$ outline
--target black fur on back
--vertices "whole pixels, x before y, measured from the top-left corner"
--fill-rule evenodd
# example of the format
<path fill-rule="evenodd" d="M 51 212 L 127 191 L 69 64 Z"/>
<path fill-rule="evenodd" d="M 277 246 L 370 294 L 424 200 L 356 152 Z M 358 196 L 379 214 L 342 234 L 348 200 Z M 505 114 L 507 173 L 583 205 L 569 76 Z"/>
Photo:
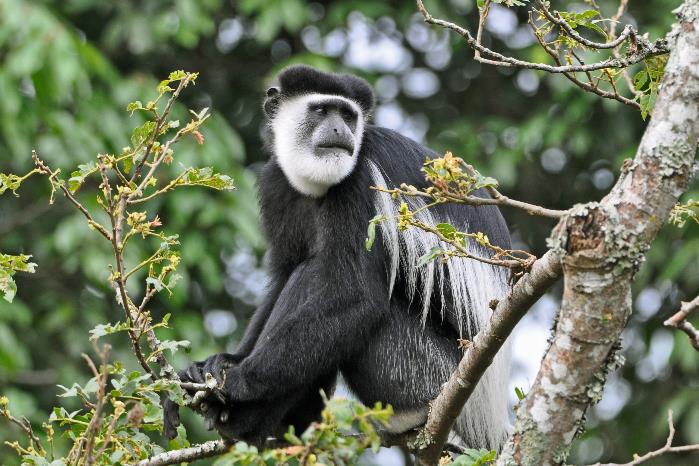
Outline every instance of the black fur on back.
<path fill-rule="evenodd" d="M 359 105 L 366 116 L 370 115 L 374 106 L 374 94 L 369 84 L 363 79 L 352 75 L 324 72 L 305 65 L 295 65 L 286 68 L 279 75 L 279 84 L 282 96 L 293 96 L 312 93 L 330 94 L 344 96 L 354 101 Z"/>

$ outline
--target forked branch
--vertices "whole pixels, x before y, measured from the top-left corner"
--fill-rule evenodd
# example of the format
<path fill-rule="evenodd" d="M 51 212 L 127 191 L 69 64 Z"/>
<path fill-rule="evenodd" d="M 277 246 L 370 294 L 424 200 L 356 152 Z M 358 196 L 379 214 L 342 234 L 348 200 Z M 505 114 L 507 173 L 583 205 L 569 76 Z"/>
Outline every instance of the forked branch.
<path fill-rule="evenodd" d="M 680 310 L 664 322 L 665 326 L 677 328 L 685 333 L 689 338 L 690 342 L 695 349 L 699 352 L 699 330 L 694 327 L 687 319 L 689 315 L 699 309 L 699 295 L 689 302 L 682 302 L 681 305 Z"/>
<path fill-rule="evenodd" d="M 677 453 L 699 451 L 699 444 L 676 446 L 672 446 L 675 433 L 675 428 L 673 422 L 673 414 L 672 410 L 668 410 L 668 423 L 669 433 L 665 445 L 658 449 L 647 453 L 641 456 L 637 455 L 634 455 L 634 460 L 627 463 L 597 463 L 591 466 L 636 466 L 663 455 L 670 453 Z"/>

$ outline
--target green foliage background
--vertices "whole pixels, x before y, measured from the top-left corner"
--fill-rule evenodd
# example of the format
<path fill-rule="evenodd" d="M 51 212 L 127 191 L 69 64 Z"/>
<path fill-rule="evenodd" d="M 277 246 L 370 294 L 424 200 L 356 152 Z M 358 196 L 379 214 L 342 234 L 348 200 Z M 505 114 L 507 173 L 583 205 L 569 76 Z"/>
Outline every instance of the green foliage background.
<path fill-rule="evenodd" d="M 311 2 L 303 0 L 122 0 L 0 0 L 0 172 L 24 173 L 30 169 L 32 147 L 53 166 L 69 169 L 101 152 L 120 152 L 136 122 L 123 111 L 128 101 L 151 96 L 157 79 L 175 68 L 201 72 L 196 88 L 188 91 L 176 112 L 210 106 L 215 112 L 203 131 L 207 142 L 201 147 L 190 141 L 178 150 L 187 165 L 211 166 L 235 179 L 238 190 L 229 194 L 183 189 L 166 197 L 159 214 L 173 231 L 181 232 L 184 279 L 170 300 L 159 300 L 152 308 L 173 314 L 171 338 L 191 340 L 193 351 L 176 355 L 176 367 L 235 345 L 254 306 L 227 292 L 225 259 L 240 251 L 251 251 L 253 262 L 234 263 L 238 273 L 253 273 L 266 247 L 259 233 L 254 186 L 255 170 L 266 158 L 259 139 L 261 96 L 270 77 L 288 63 L 303 62 L 330 70 L 346 69 L 362 75 L 378 87 L 403 82 L 412 68 L 433 69 L 440 87 L 426 99 L 401 91 L 394 98 L 407 115 L 429 124 L 425 142 L 438 151 L 449 150 L 473 163 L 482 173 L 497 178 L 508 196 L 560 209 L 605 195 L 604 177 L 615 176 L 625 157 L 632 157 L 645 125 L 635 110 L 584 93 L 560 77 L 536 74 L 540 84 L 533 90 L 523 88 L 521 73 L 478 65 L 458 38 L 436 30 L 431 44 L 442 42 L 452 58 L 442 66 L 427 58 L 436 51 L 414 38 L 423 33 L 411 0 L 378 2 L 372 0 Z M 39 266 L 35 275 L 16 275 L 20 291 L 12 306 L 0 299 L 0 390 L 11 399 L 12 411 L 40 423 L 56 402 L 57 384 L 67 385 L 90 378 L 79 353 L 90 350 L 87 331 L 97 324 L 122 318 L 106 282 L 111 254 L 62 198 L 49 209 L 47 183 L 37 178 L 24 184 L 18 200 L 7 194 L 0 198 L 0 252 L 32 254 Z M 600 421 L 593 411 L 589 417 L 589 430 L 575 446 L 573 461 L 621 461 L 664 442 L 666 408 L 673 407 L 678 428 L 677 442 L 699 442 L 699 356 L 680 333 L 666 333 L 661 324 L 684 300 L 699 293 L 699 226 L 691 224 L 681 230 L 667 226 L 653 246 L 635 284 L 635 292 L 663 299 L 658 310 L 634 315 L 627 336 L 627 364 L 621 372 L 630 389 L 629 400 L 614 420 Z M 347 33 L 356 20 L 367 26 L 369 41 L 387 36 L 403 46 L 410 65 L 398 71 L 375 66 L 362 69 L 346 67 L 346 49 L 322 51 L 322 39 Z M 631 1 L 630 17 L 654 38 L 667 31 L 679 0 Z M 541 255 L 552 222 L 507 209 L 505 213 L 518 243 Z M 475 0 L 430 1 L 432 13 L 475 26 Z M 637 369 L 653 346 L 674 338 L 670 359 L 650 379 Z M 237 330 L 216 338 L 204 327 L 205 316 L 220 309 L 236 317 Z M 113 339 L 114 357 L 136 367 L 125 336 Z M 546 164 L 547 156 L 552 148 L 563 151 L 565 163 L 558 172 Z M 537 46 L 528 46 L 513 53 L 531 60 L 546 60 Z M 498 49 L 507 50 L 508 38 L 492 34 L 486 40 Z M 0 441 L 15 439 L 19 432 L 0 423 Z M 14 453 L 0 445 L 0 464 L 14 464 Z M 194 439 L 212 438 L 194 422 L 188 422 Z M 607 13 L 616 10 L 616 2 L 598 1 Z M 390 91 L 378 103 L 391 104 Z M 521 26 L 526 13 L 516 9 Z"/>

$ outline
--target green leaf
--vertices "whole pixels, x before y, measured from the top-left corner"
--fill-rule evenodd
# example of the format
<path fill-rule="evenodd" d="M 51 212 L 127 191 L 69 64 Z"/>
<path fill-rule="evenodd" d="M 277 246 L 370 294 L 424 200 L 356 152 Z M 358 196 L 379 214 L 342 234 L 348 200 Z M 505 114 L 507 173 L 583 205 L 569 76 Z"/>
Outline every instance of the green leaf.
<path fill-rule="evenodd" d="M 168 350 L 173 354 L 180 348 L 185 348 L 190 346 L 190 342 L 186 340 L 177 341 L 175 340 L 162 340 L 158 347 L 161 351 Z"/>
<path fill-rule="evenodd" d="M 288 430 L 284 435 L 285 440 L 291 444 L 294 445 L 302 445 L 303 443 L 301 439 L 297 436 L 296 437 L 294 426 L 290 425 Z"/>
<path fill-rule="evenodd" d="M 526 397 L 526 393 L 519 387 L 515 387 L 515 392 L 517 397 L 520 402 L 522 400 Z"/>
<path fill-rule="evenodd" d="M 19 255 L 10 255 L 0 253 L 0 296 L 7 301 L 11 303 L 16 295 L 17 290 L 17 286 L 12 276 L 17 272 L 34 273 L 38 264 L 28 262 L 31 256 L 23 254 Z"/>
<path fill-rule="evenodd" d="M 368 225 L 367 233 L 367 237 L 365 240 L 365 247 L 367 251 L 371 251 L 372 248 L 375 241 L 376 235 L 376 225 L 382 221 L 386 220 L 386 217 L 382 215 L 378 215 L 371 219 Z"/>
<path fill-rule="evenodd" d="M 73 171 L 68 181 L 68 187 L 71 192 L 75 193 L 85 181 L 85 178 L 97 171 L 97 166 L 95 162 L 90 161 L 90 162 L 83 164 L 78 165 L 78 170 Z"/>
<path fill-rule="evenodd" d="M 155 277 L 147 277 L 146 279 L 146 283 L 153 286 L 155 290 L 159 292 L 163 289 L 164 285 L 161 280 L 160 280 Z"/>
<path fill-rule="evenodd" d="M 187 73 L 183 70 L 178 70 L 171 72 L 168 77 L 168 80 L 171 82 L 180 80 L 185 78 Z"/>
<path fill-rule="evenodd" d="M 132 131 L 131 142 L 133 147 L 135 148 L 139 146 L 149 139 L 149 138 L 153 133 L 157 124 L 153 121 L 148 121 L 142 125 L 137 127 Z"/>
<path fill-rule="evenodd" d="M 235 190 L 234 180 L 229 176 L 218 173 L 214 173 L 212 167 L 207 167 L 203 168 L 189 168 L 184 179 L 184 184 L 192 186 L 203 186 L 218 190 Z"/>
<path fill-rule="evenodd" d="M 10 273 L 4 270 L 0 270 L 0 295 L 8 302 L 12 302 L 16 294 L 17 290 L 17 286 Z"/>
<path fill-rule="evenodd" d="M 24 254 L 16 255 L 0 254 L 0 270 L 5 270 L 11 272 L 20 272 L 35 273 L 37 264 L 28 261 L 33 256 Z"/>
<path fill-rule="evenodd" d="M 180 449 L 185 448 L 190 446 L 190 442 L 187 438 L 187 434 L 186 429 L 184 425 L 180 424 L 177 428 L 177 436 L 173 439 L 168 442 L 168 446 L 170 450 Z"/>
<path fill-rule="evenodd" d="M 651 112 L 655 103 L 655 93 L 645 94 L 640 97 L 639 102 L 641 109 L 641 115 L 644 121 Z"/>
<path fill-rule="evenodd" d="M 578 26 L 580 26 L 593 30 L 606 38 L 607 36 L 606 32 L 597 25 L 593 19 L 600 16 L 599 12 L 595 10 L 587 10 L 579 13 L 571 12 L 559 12 L 564 21 L 573 29 L 577 29 Z"/>
<path fill-rule="evenodd" d="M 456 239 L 456 235 L 458 232 L 455 227 L 450 224 L 446 223 L 440 223 L 436 225 L 437 229 L 442 235 L 451 240 Z"/>
<path fill-rule="evenodd" d="M 136 102 L 131 102 L 127 105 L 126 109 L 132 116 L 134 112 L 134 111 L 143 109 L 143 106 L 141 101 L 134 101 Z"/>
<path fill-rule="evenodd" d="M 124 331 L 128 330 L 129 326 L 127 322 L 118 322 L 114 324 L 99 324 L 89 331 L 91 335 L 89 339 L 94 341 L 98 339 L 103 336 Z"/>
<path fill-rule="evenodd" d="M 415 267 L 420 267 L 425 265 L 433 261 L 443 255 L 447 251 L 438 246 L 434 246 L 429 252 L 419 258 L 418 262 Z"/>
<path fill-rule="evenodd" d="M 475 180 L 475 184 L 474 182 L 473 190 L 475 190 L 486 187 L 497 188 L 499 183 L 495 178 L 490 177 L 481 175 L 478 171 L 474 174 Z"/>
<path fill-rule="evenodd" d="M 649 82 L 649 73 L 645 70 L 641 70 L 634 76 L 633 81 L 634 86 L 636 90 L 641 90 L 646 87 Z"/>
<path fill-rule="evenodd" d="M 483 449 L 467 449 L 464 454 L 457 457 L 451 464 L 453 466 L 482 466 L 491 463 L 495 460 L 497 455 L 496 451 Z"/>
<path fill-rule="evenodd" d="M 22 179 L 18 175 L 12 174 L 6 174 L 0 173 L 0 194 L 2 194 L 9 189 L 16 197 L 17 195 L 16 190 L 20 187 Z"/>
<path fill-rule="evenodd" d="M 124 172 L 127 174 L 130 174 L 132 168 L 134 163 L 133 156 L 129 156 L 129 157 L 124 158 L 123 162 L 122 160 Z"/>

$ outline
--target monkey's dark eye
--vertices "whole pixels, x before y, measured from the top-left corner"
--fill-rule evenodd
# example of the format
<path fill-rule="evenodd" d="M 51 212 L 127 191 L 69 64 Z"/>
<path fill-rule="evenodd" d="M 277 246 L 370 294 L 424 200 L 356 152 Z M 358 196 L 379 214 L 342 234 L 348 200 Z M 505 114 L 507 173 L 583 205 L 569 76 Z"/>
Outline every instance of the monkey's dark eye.
<path fill-rule="evenodd" d="M 313 105 L 310 107 L 310 111 L 317 114 L 321 115 L 325 115 L 326 114 L 326 110 L 325 106 L 321 105 Z"/>
<path fill-rule="evenodd" d="M 355 112 L 350 109 L 346 108 L 342 108 L 341 111 L 341 115 L 344 120 L 350 122 L 348 121 L 353 121 L 355 120 L 357 116 Z"/>

